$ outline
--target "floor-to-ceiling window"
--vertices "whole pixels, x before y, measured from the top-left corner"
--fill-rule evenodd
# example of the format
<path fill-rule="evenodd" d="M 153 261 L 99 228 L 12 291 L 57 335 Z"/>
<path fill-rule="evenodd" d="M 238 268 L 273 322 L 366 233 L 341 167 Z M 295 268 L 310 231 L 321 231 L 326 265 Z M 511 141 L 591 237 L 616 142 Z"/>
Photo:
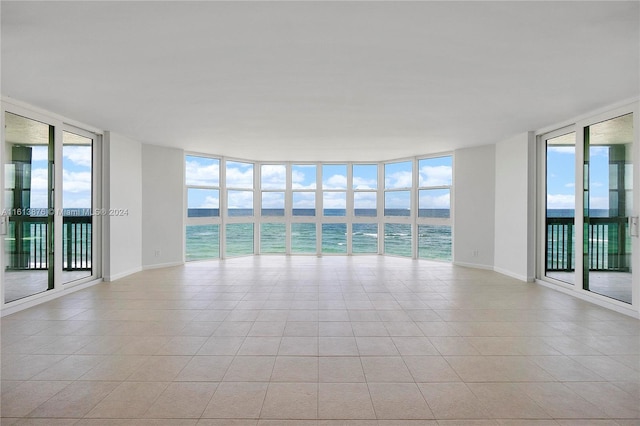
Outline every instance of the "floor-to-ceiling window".
<path fill-rule="evenodd" d="M 321 241 L 321 252 L 324 254 L 347 254 L 347 225 L 346 221 L 347 211 L 347 164 L 324 164 L 322 167 L 322 201 L 323 209 L 321 229 L 322 240 Z"/>
<path fill-rule="evenodd" d="M 324 163 L 252 162 L 187 154 L 185 158 L 186 237 L 185 257 L 186 261 L 255 254 L 338 255 L 381 254 L 449 261 L 452 257 L 451 195 L 453 159 L 451 155 L 380 163 Z"/>
<path fill-rule="evenodd" d="M 261 192 L 260 227 L 260 254 L 286 254 L 287 240 L 286 205 L 287 173 L 287 166 L 284 164 L 262 164 L 260 168 L 260 188 Z"/>
<path fill-rule="evenodd" d="M 379 225 L 378 216 L 379 212 L 378 203 L 379 199 L 378 194 L 378 170 L 379 168 L 377 164 L 352 164 L 353 212 L 353 221 L 351 225 L 351 246 L 353 254 L 374 254 L 379 252 Z"/>
<path fill-rule="evenodd" d="M 185 257 L 187 261 L 218 258 L 220 254 L 220 159 L 214 158 L 187 155 L 185 159 L 186 211 L 185 246 Z"/>
<path fill-rule="evenodd" d="M 254 172 L 255 165 L 253 163 L 236 161 L 225 161 L 226 206 L 225 210 L 225 256 L 229 257 L 253 254 L 255 250 L 255 240 L 254 231 L 255 227 L 254 214 L 254 195 L 255 191 Z"/>
<path fill-rule="evenodd" d="M 292 254 L 313 254 L 317 253 L 317 196 L 316 192 L 318 176 L 318 167 L 314 164 L 291 164 L 291 171 L 292 202 L 291 213 L 292 217 L 291 221 L 290 240 Z"/>
<path fill-rule="evenodd" d="M 453 156 L 443 156 L 441 157 L 426 158 L 418 160 L 418 213 L 417 217 L 418 229 L 418 257 L 427 259 L 452 261 L 452 224 L 451 191 L 453 183 Z"/>
<path fill-rule="evenodd" d="M 413 161 L 384 163 L 384 254 L 412 257 L 412 188 L 414 188 L 413 169 Z"/>

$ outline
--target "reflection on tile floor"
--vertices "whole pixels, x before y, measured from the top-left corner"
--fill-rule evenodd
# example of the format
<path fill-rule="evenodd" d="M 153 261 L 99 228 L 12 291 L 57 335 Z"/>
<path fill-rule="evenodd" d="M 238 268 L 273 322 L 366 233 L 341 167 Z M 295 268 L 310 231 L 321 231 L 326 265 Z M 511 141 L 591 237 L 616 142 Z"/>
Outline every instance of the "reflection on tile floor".
<path fill-rule="evenodd" d="M 632 303 L 632 280 L 633 274 L 629 272 L 607 271 L 591 271 L 589 274 L 589 291 L 617 300 L 630 304 Z M 564 272 L 554 271 L 552 272 L 547 272 L 546 276 L 569 284 L 575 285 L 575 272 Z"/>
<path fill-rule="evenodd" d="M 191 264 L 181 267 L 145 271 L 112 283 L 104 283 L 1 319 L 2 424 L 93 425 L 379 425 L 640 425 L 640 321 L 535 284 L 520 282 L 496 273 L 431 262 L 389 257 L 271 257 L 261 256 Z"/>
<path fill-rule="evenodd" d="M 6 303 L 10 302 L 43 292 L 48 290 L 48 270 L 11 270 L 4 273 L 4 296 Z M 61 282 L 66 284 L 78 280 L 90 277 L 92 273 L 90 270 L 82 270 L 66 271 L 62 270 Z"/>

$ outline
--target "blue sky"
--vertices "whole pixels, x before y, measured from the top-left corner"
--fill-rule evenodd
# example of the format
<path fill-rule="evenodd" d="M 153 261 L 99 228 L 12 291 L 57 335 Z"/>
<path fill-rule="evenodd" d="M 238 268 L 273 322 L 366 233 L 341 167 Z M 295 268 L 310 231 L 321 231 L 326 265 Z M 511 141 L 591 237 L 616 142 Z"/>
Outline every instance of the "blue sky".
<path fill-rule="evenodd" d="M 547 209 L 575 209 L 575 146 L 553 146 L 549 145 L 547 149 Z M 604 146 L 591 146 L 590 151 L 590 186 L 589 197 L 591 209 L 609 209 L 609 169 L 608 148 Z"/>

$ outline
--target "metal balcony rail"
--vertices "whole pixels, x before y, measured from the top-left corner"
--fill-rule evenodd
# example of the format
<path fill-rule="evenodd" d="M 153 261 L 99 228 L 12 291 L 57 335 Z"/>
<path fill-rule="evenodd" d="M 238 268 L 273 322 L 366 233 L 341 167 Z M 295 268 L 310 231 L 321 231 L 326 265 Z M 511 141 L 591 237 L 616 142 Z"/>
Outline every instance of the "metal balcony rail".
<path fill-rule="evenodd" d="M 20 216 L 11 216 L 9 222 L 8 236 L 6 239 L 7 243 L 8 261 L 6 266 L 7 270 L 44 270 L 49 268 L 50 261 L 47 250 L 48 234 L 48 217 Z M 63 270 L 68 271 L 91 270 L 92 260 L 92 216 L 64 216 L 63 221 Z"/>
<path fill-rule="evenodd" d="M 630 245 L 626 236 L 628 232 L 627 228 L 628 218 L 624 217 L 590 217 L 587 224 L 588 266 L 590 271 L 629 271 Z M 563 271 L 567 272 L 575 270 L 575 229 L 573 217 L 546 218 L 547 237 L 546 248 L 546 271 Z"/>

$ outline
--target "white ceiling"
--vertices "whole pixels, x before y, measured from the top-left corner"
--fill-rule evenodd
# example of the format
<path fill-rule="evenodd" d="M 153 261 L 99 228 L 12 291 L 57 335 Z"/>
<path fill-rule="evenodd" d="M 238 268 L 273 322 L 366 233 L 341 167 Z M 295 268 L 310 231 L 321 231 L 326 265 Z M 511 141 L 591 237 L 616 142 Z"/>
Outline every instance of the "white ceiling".
<path fill-rule="evenodd" d="M 514 134 L 550 125 L 640 94 L 640 5 L 639 1 L 611 2 L 236 2 L 14 2 L 2 0 L 2 94 L 44 108 L 101 129 L 115 131 L 145 143 L 181 147 L 186 150 L 260 160 L 377 160 L 448 151 L 456 148 L 497 142 Z"/>

